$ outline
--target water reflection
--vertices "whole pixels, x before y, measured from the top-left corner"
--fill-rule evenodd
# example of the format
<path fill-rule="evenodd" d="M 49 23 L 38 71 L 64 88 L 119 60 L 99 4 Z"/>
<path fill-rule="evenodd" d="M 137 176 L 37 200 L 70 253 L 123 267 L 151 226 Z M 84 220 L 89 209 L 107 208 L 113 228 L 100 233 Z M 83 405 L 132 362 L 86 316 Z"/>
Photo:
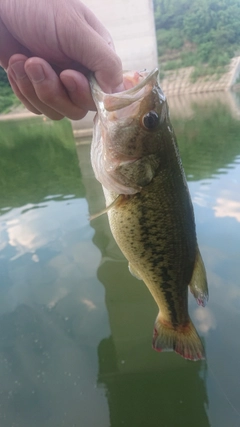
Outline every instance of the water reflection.
<path fill-rule="evenodd" d="M 105 299 L 108 312 L 111 335 L 100 342 L 98 349 L 99 366 L 98 383 L 100 387 L 104 386 L 109 405 L 110 417 L 110 426 L 115 427 L 124 425 L 129 426 L 151 426 L 164 424 L 173 426 L 190 425 L 196 411 L 198 415 L 194 422 L 195 426 L 210 426 L 206 411 L 208 400 L 204 379 L 206 374 L 206 363 L 190 364 L 174 354 L 169 353 L 161 354 L 161 361 L 158 354 L 151 349 L 151 341 L 153 324 L 157 311 L 156 305 L 143 282 L 137 280 L 129 274 L 127 263 L 120 251 L 114 243 L 108 227 L 106 217 L 101 217 L 91 223 L 95 230 L 94 242 L 102 252 L 102 260 L 98 270 L 98 277 L 105 289 Z M 102 208 L 103 199 L 99 195 L 101 188 L 95 181 L 89 166 L 89 146 L 82 146 L 77 148 L 84 183 L 86 174 L 86 195 L 91 213 L 95 213 Z M 97 188 L 93 195 L 89 189 Z"/>
<path fill-rule="evenodd" d="M 230 348 L 238 355 L 240 349 L 233 336 L 238 334 L 239 322 L 236 317 L 239 294 L 239 266 L 235 256 L 239 257 L 239 229 L 232 222 L 229 238 L 225 219 L 238 216 L 240 173 L 239 163 L 240 143 L 239 139 L 240 123 L 225 106 L 210 102 L 203 106 L 196 104 L 192 106 L 195 114 L 191 120 L 173 117 L 176 132 L 179 137 L 179 144 L 195 207 L 200 246 L 206 263 L 210 286 L 210 304 L 205 309 L 196 306 L 194 301 L 190 298 L 190 311 L 200 333 L 204 338 L 208 358 L 206 363 L 198 364 L 190 364 L 173 354 L 157 354 L 152 351 L 150 345 L 152 326 L 156 312 L 156 307 L 144 285 L 128 274 L 127 263 L 119 251 L 111 244 L 111 237 L 104 218 L 100 218 L 92 224 L 96 231 L 94 242 L 102 251 L 102 261 L 98 271 L 98 277 L 105 287 L 111 335 L 100 342 L 98 350 L 99 360 L 99 386 L 104 385 L 109 405 L 111 426 L 180 425 L 213 426 L 240 425 L 240 404 L 238 391 L 239 387 L 238 380 L 233 378 L 235 369 L 239 369 L 239 357 L 232 355 Z M 96 192 L 91 198 L 91 191 L 85 191 L 91 213 L 95 213 L 102 208 L 101 203 L 97 204 Z M 234 278 L 236 285 L 229 287 L 229 264 L 235 266 Z M 224 213 L 219 214 L 219 200 L 224 200 Z M 96 185 L 91 180 L 88 172 L 87 185 L 89 189 Z M 79 148 L 80 167 L 82 158 L 86 158 L 83 153 L 86 148 Z M 218 218 L 224 218 L 224 225 L 217 222 Z M 81 168 L 84 180 L 84 170 L 90 170 L 86 166 Z"/>
<path fill-rule="evenodd" d="M 195 102 L 191 103 L 192 116 L 188 118 L 184 118 L 179 115 L 173 114 L 173 123 L 178 139 L 182 159 L 187 177 L 189 181 L 204 180 L 209 183 L 209 180 L 215 179 L 220 175 L 228 174 L 228 172 L 235 169 L 235 165 L 239 162 L 239 120 L 233 116 L 227 103 L 221 103 L 218 98 L 210 98 L 211 102 L 205 102 L 205 104 Z M 174 107 L 170 111 L 175 111 L 174 98 L 169 100 L 170 107 Z"/>
<path fill-rule="evenodd" d="M 101 188 L 94 178 L 89 163 L 89 145 L 78 146 L 79 165 L 69 122 L 55 123 L 38 121 L 12 124 L 0 123 L 4 139 L 0 146 L 0 180 L 1 188 L 0 213 L 0 426 L 35 427 L 80 427 L 157 426 L 236 427 L 240 425 L 239 379 L 237 373 L 240 368 L 240 344 L 238 339 L 240 303 L 239 239 L 240 235 L 239 211 L 240 159 L 240 124 L 227 107 L 214 105 L 193 105 L 194 117 L 173 117 L 175 127 L 195 209 L 199 242 L 209 276 L 210 300 L 206 309 L 198 306 L 190 295 L 190 313 L 204 342 L 207 353 L 207 362 L 191 363 L 172 353 L 158 354 L 151 349 L 152 328 L 157 311 L 156 305 L 144 284 L 129 274 L 126 261 L 113 240 L 105 215 L 89 224 L 88 215 L 99 211 L 105 206 Z"/>
<path fill-rule="evenodd" d="M 93 232 L 89 225 L 87 203 L 83 197 L 84 189 L 80 176 L 77 157 L 69 122 L 46 126 L 40 121 L 25 124 L 16 123 L 9 125 L 4 124 L 8 138 L 0 145 L 1 161 L 5 168 L 0 169 L 0 182 L 8 187 L 3 189 L 3 197 L 0 201 L 0 243 L 0 376 L 0 422 L 2 427 L 65 426 L 96 425 L 96 416 L 100 427 L 108 426 L 108 411 L 104 392 L 97 389 L 96 381 L 98 369 L 97 346 L 102 336 L 109 333 L 105 311 L 103 292 L 96 279 L 96 271 L 100 261 L 100 252 L 92 243 Z M 15 144 L 21 146 L 20 162 L 15 162 L 15 182 L 12 177 L 11 156 Z M 31 138 L 35 149 L 28 151 Z M 94 414 L 91 408 L 94 401 Z M 39 142 L 33 138 L 39 136 Z"/>
<path fill-rule="evenodd" d="M 239 382 L 235 375 L 240 367 L 239 357 L 240 349 L 239 341 L 234 338 L 238 333 L 240 304 L 239 299 L 239 258 L 240 254 L 239 245 L 240 236 L 239 209 L 240 167 L 239 163 L 240 143 L 239 137 L 240 123 L 225 105 L 218 106 L 214 103 L 209 103 L 202 110 L 198 105 L 194 106 L 196 114 L 191 125 L 187 119 L 182 123 L 176 118 L 175 128 L 178 134 L 178 126 L 183 129 L 182 138 L 180 133 L 180 148 L 183 153 L 183 160 L 188 177 L 190 190 L 194 204 L 199 241 L 208 274 L 210 293 L 210 300 L 208 305 L 210 328 L 205 339 L 207 347 L 208 363 L 208 374 L 206 381 L 209 399 L 209 408 L 208 413 L 212 425 L 217 426 L 231 425 L 236 426 L 240 425 L 240 413 Z M 190 135 L 193 128 L 193 123 L 196 127 L 196 139 L 193 139 L 191 149 Z M 195 310 L 196 320 L 207 319 L 204 314 L 199 315 Z M 191 152 L 187 152 L 187 148 L 184 142 L 184 128 L 186 132 L 186 140 Z M 194 146 L 197 150 L 194 156 Z"/>
<path fill-rule="evenodd" d="M 84 197 L 84 188 L 80 179 L 80 172 L 78 166 L 74 144 L 72 138 L 70 122 L 65 121 L 58 125 L 51 121 L 35 118 L 21 122 L 1 122 L 0 165 L 1 204 L 1 208 L 22 206 L 31 203 L 36 204 L 43 201 L 47 197 L 60 200 L 64 196 L 73 195 L 76 197 Z"/>

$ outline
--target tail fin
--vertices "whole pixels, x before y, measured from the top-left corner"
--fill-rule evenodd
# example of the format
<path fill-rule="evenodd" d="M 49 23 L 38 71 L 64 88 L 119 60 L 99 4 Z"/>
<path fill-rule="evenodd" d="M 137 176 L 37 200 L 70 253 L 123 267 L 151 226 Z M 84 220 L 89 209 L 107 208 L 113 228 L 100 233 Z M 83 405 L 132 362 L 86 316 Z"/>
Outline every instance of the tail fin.
<path fill-rule="evenodd" d="M 193 324 L 189 318 L 189 323 L 183 326 L 182 325 L 175 327 L 170 324 L 164 323 L 161 321 L 160 316 L 158 316 L 155 323 L 153 339 L 153 348 L 157 351 L 169 351 L 173 350 L 180 355 L 186 359 L 194 361 L 205 359 L 205 355 L 203 346 L 201 341 Z"/>

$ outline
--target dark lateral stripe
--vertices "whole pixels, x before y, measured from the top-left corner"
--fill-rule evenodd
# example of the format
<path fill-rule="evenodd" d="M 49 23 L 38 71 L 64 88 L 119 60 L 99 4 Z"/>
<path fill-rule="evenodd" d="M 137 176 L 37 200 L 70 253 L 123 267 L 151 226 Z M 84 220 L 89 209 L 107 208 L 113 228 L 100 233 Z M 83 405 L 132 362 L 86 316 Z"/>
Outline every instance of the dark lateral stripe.
<path fill-rule="evenodd" d="M 175 326 L 179 325 L 181 314 L 179 311 L 179 304 L 176 304 L 177 294 L 172 288 L 173 278 L 170 274 L 173 266 L 168 265 L 168 254 L 166 248 L 168 244 L 168 234 L 162 233 L 161 227 L 154 225 L 159 222 L 158 214 L 155 210 L 150 208 L 144 204 L 144 198 L 138 206 L 138 214 L 139 212 L 138 220 L 141 230 L 141 241 L 144 250 L 138 255 L 142 258 L 145 258 L 148 253 L 147 260 L 151 267 L 151 271 L 159 274 L 159 282 L 158 284 L 156 274 L 154 279 L 155 285 L 161 289 L 168 310 L 172 325 Z M 156 231 L 158 235 L 158 243 L 156 243 Z M 137 198 L 141 198 L 139 194 Z M 152 237 L 154 238 L 152 242 Z"/>
<path fill-rule="evenodd" d="M 170 287 L 169 283 L 163 282 L 162 284 L 161 282 L 161 287 L 162 291 L 163 291 L 167 306 L 168 306 L 169 312 L 171 319 L 171 323 L 174 325 L 178 325 L 179 323 L 179 321 L 176 308 L 175 307 L 174 301 L 173 294 L 169 288 Z"/>

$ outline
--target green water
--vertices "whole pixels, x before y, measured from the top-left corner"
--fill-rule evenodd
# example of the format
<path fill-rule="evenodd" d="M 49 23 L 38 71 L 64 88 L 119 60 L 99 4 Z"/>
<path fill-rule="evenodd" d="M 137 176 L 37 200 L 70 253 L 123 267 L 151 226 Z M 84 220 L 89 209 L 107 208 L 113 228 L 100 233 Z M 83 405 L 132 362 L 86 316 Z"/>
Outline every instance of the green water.
<path fill-rule="evenodd" d="M 126 261 L 111 236 L 106 215 L 89 223 L 89 213 L 96 213 L 105 205 L 100 185 L 95 181 L 89 162 L 89 145 L 78 146 L 77 153 L 69 121 L 55 123 L 37 118 L 28 121 L 0 123 L 0 396 L 0 427 L 226 427 L 240 426 L 240 202 L 240 121 L 230 106 L 206 101 L 205 105 L 195 103 L 191 108 L 191 115 L 173 114 L 173 120 L 194 205 L 199 244 L 205 263 L 209 281 L 210 299 L 206 308 L 198 307 L 194 299 L 189 295 L 190 313 L 205 345 L 207 356 L 207 362 L 188 362 L 174 353 L 156 353 L 151 348 L 152 330 L 157 311 L 156 305 L 144 284 L 129 274 Z"/>

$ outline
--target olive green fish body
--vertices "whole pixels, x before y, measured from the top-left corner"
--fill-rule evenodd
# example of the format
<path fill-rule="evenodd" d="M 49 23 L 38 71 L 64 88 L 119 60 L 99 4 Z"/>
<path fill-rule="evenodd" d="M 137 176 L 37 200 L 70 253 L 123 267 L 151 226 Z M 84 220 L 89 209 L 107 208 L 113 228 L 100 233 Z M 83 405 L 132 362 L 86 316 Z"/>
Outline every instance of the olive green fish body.
<path fill-rule="evenodd" d="M 186 185 L 180 166 L 176 172 L 170 164 L 170 169 L 160 170 L 148 186 L 143 188 L 140 193 L 127 197 L 117 207 L 113 207 L 108 213 L 111 230 L 120 248 L 130 263 L 133 270 L 145 282 L 157 303 L 165 320 L 175 325 L 187 323 L 189 319 L 187 307 L 187 291 L 193 272 L 197 246 L 194 220 L 191 203 Z M 105 190 L 105 194 L 108 205 L 115 196 Z"/>
<path fill-rule="evenodd" d="M 200 305 L 204 306 L 208 297 L 206 274 L 197 243 L 193 209 L 174 133 L 170 122 L 166 100 L 157 82 L 157 72 L 127 74 L 125 78 L 132 82 L 133 88 L 119 94 L 108 95 L 102 93 L 95 81 L 91 82 L 93 96 L 98 109 L 91 154 L 93 169 L 98 180 L 102 183 L 105 196 L 110 226 L 116 242 L 129 262 L 129 269 L 132 274 L 144 281 L 159 307 L 159 312 L 155 324 L 153 338 L 153 347 L 158 351 L 173 350 L 187 359 L 196 360 L 204 358 L 204 350 L 200 339 L 190 319 L 188 312 L 188 286 Z"/>

